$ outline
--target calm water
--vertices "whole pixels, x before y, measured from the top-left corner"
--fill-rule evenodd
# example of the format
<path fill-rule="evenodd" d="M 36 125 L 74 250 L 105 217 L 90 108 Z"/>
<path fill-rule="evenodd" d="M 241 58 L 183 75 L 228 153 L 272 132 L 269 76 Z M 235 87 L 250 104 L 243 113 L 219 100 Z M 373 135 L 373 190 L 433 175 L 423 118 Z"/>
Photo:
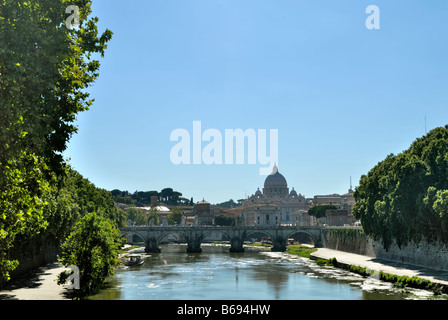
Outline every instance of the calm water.
<path fill-rule="evenodd" d="M 187 254 L 183 245 L 162 245 L 162 254 L 144 254 L 145 264 L 137 267 L 119 267 L 114 276 L 109 279 L 107 288 L 90 299 L 114 300 L 155 300 L 159 299 L 170 300 L 214 300 L 257 299 L 270 300 L 279 299 L 283 300 L 334 299 L 354 300 L 361 299 L 426 299 L 430 293 L 420 290 L 414 290 L 410 296 L 401 289 L 395 289 L 389 284 L 365 278 L 346 271 L 331 267 L 319 267 L 311 260 L 284 253 L 276 253 L 248 247 L 244 253 L 228 253 L 229 247 L 225 246 L 202 244 L 203 252 L 198 254 Z"/>

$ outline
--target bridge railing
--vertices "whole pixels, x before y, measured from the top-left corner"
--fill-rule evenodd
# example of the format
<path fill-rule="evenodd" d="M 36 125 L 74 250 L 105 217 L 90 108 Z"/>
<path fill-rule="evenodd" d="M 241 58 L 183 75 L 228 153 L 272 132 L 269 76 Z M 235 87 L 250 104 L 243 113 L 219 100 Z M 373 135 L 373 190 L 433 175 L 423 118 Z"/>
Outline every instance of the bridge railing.
<path fill-rule="evenodd" d="M 316 226 L 280 225 L 273 225 L 251 226 L 178 226 L 153 226 L 145 225 L 143 226 L 128 226 L 120 229 L 123 230 L 135 230 L 133 231 L 142 230 L 192 230 L 196 229 L 197 230 L 201 229 L 206 230 L 235 230 L 239 229 L 252 230 L 279 229 L 283 230 L 312 229 L 318 229 L 337 228 L 339 227 Z M 347 227 L 340 227 L 343 228 L 349 228 Z M 352 227 L 355 228 L 361 228 L 359 227 Z"/>

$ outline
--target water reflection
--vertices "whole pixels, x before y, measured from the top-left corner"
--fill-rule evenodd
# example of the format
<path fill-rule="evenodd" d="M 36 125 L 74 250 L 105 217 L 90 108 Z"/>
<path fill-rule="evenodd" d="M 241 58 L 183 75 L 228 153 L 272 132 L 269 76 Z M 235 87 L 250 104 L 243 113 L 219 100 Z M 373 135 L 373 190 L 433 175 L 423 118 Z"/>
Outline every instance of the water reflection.
<path fill-rule="evenodd" d="M 253 268 L 253 272 L 251 274 L 252 279 L 266 283 L 270 286 L 273 291 L 274 295 L 274 299 L 280 299 L 280 292 L 284 290 L 288 283 L 289 273 L 281 268 L 281 266 L 274 263 L 273 265 L 266 264 L 261 268 Z"/>
<path fill-rule="evenodd" d="M 184 300 L 207 299 L 215 300 L 256 299 L 270 300 L 277 299 L 292 299 L 296 300 L 313 299 L 345 299 L 349 300 L 360 299 L 403 299 L 408 297 L 393 289 L 390 285 L 382 283 L 370 283 L 362 277 L 343 270 L 330 267 L 321 267 L 308 259 L 282 253 L 262 252 L 258 249 L 249 249 L 242 253 L 228 253 L 228 247 L 205 245 L 202 253 L 189 254 L 185 253 L 185 246 L 167 245 L 162 248 L 162 253 L 144 255 L 145 262 L 142 266 L 132 267 L 119 267 L 114 276 L 109 278 L 107 288 L 90 299 L 118 300 L 137 299 L 153 300 L 162 299 Z"/>

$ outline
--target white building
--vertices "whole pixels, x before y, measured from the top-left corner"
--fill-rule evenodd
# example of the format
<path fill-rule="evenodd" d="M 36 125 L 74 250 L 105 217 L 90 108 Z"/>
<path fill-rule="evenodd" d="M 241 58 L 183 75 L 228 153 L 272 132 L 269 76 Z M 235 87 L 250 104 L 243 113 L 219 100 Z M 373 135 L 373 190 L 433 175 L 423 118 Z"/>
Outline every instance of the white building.
<path fill-rule="evenodd" d="M 302 195 L 297 193 L 293 188 L 290 192 L 288 187 L 287 182 L 284 176 L 278 172 L 277 166 L 274 166 L 273 172 L 266 178 L 264 183 L 263 192 L 258 188 L 254 194 L 242 202 L 242 206 L 239 210 L 245 224 L 249 226 L 258 225 L 313 225 L 315 218 L 308 215 L 307 210 L 312 204 Z"/>

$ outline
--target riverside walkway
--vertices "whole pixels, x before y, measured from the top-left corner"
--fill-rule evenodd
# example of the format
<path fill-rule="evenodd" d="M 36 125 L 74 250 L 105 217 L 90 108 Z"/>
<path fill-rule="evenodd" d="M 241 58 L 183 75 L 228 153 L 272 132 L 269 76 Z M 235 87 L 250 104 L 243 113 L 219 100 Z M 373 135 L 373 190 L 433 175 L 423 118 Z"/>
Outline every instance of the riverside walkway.
<path fill-rule="evenodd" d="M 8 285 L 2 290 L 0 290 L 0 300 L 70 300 L 63 294 L 67 291 L 64 287 L 57 284 L 57 278 L 60 273 L 66 269 L 55 261 L 54 263 L 50 263 L 43 267 L 41 267 L 16 280 L 12 283 Z"/>
<path fill-rule="evenodd" d="M 315 259 L 321 258 L 324 259 L 336 258 L 339 263 L 347 265 L 353 265 L 361 267 L 365 267 L 371 270 L 384 272 L 400 276 L 408 276 L 410 277 L 415 276 L 429 280 L 434 283 L 439 283 L 443 285 L 448 285 L 448 271 L 439 270 L 426 268 L 418 266 L 393 262 L 385 260 L 367 256 L 324 248 L 319 248 L 318 251 L 312 253 L 311 257 Z"/>

